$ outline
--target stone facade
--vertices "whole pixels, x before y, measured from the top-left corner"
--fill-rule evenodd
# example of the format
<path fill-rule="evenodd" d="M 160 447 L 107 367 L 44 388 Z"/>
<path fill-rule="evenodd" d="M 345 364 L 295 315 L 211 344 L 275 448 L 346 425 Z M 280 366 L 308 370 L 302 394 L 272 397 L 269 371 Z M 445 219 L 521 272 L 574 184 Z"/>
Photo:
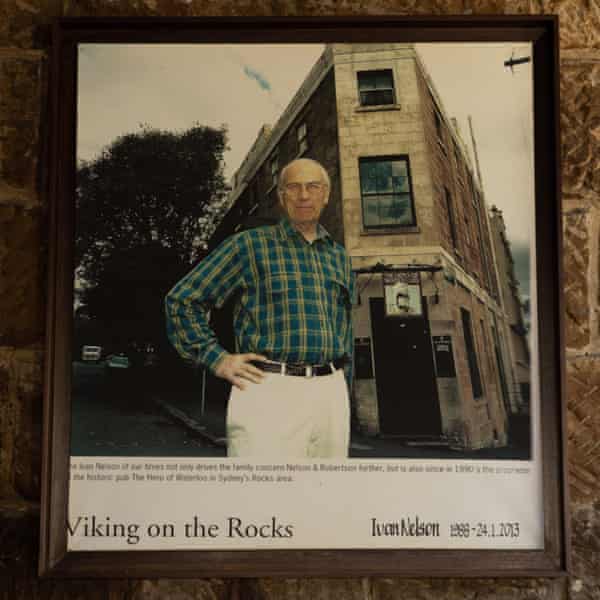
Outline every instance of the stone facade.
<path fill-rule="evenodd" d="M 459 134 L 445 113 L 436 91 L 413 47 L 405 44 L 349 45 L 335 44 L 334 49 L 339 130 L 339 148 L 342 177 L 346 246 L 355 268 L 368 269 L 380 263 L 399 270 L 416 269 L 415 265 L 438 268 L 438 272 L 423 270 L 420 277 L 431 339 L 448 341 L 456 372 L 452 375 L 424 371 L 417 376 L 424 378 L 435 377 L 441 420 L 441 437 L 459 446 L 472 449 L 505 444 L 507 440 L 507 412 L 513 410 L 506 393 L 502 394 L 497 368 L 488 372 L 494 346 L 487 343 L 497 331 L 507 376 L 513 371 L 505 339 L 505 315 L 498 302 L 498 284 L 483 196 Z M 408 157 L 415 223 L 413 227 L 368 228 L 365 223 L 359 167 L 361 159 L 384 156 Z M 358 72 L 384 70 L 393 73 L 395 98 L 393 104 L 366 108 L 358 104 L 356 86 Z M 368 432 L 382 432 L 382 422 L 374 405 L 382 402 L 382 390 L 373 381 L 357 380 L 355 391 L 359 419 L 367 419 L 363 424 Z M 370 282 L 369 290 L 364 290 L 365 301 L 355 309 L 356 337 L 373 338 L 369 312 L 370 299 L 382 295 L 381 276 L 376 276 L 377 286 L 368 272 L 358 277 L 358 288 Z M 473 389 L 460 309 L 469 311 L 474 347 L 473 352 L 482 380 L 488 382 L 480 392 Z M 426 394 L 413 384 L 411 394 L 403 401 L 419 403 L 420 394 Z M 398 349 L 399 357 L 410 351 L 410 345 Z"/>
<path fill-rule="evenodd" d="M 356 341 L 370 346 L 371 373 L 357 376 L 353 392 L 354 409 L 360 428 L 368 434 L 390 434 L 439 440 L 466 449 L 505 445 L 508 439 L 507 417 L 522 404 L 514 380 L 515 365 L 506 338 L 510 330 L 498 296 L 498 281 L 484 199 L 460 135 L 444 112 L 434 87 L 412 44 L 336 44 L 329 44 L 274 127 L 265 125 L 234 176 L 230 210 L 211 240 L 211 247 L 235 231 L 273 220 L 278 215 L 276 180 L 282 166 L 301 155 L 321 161 L 331 176 L 331 198 L 321 220 L 337 241 L 345 245 L 355 268 L 364 272 L 356 279 L 363 299 L 353 311 Z M 382 272 L 375 276 L 372 270 L 383 264 L 399 273 L 424 265 L 420 278 L 427 314 L 423 315 L 432 339 L 420 340 L 418 360 L 411 366 L 403 359 L 417 341 L 399 334 L 395 341 L 407 345 L 394 348 L 399 374 L 391 381 L 382 372 L 389 357 L 381 339 L 376 339 L 372 317 L 373 303 L 383 297 Z M 398 160 L 405 161 L 413 222 L 406 225 L 374 226 L 367 219 L 367 201 L 362 194 L 365 161 Z M 366 105 L 360 100 L 357 80 L 383 73 L 391 87 L 389 102 Z M 433 367 L 432 342 L 443 338 L 454 363 L 456 373 L 434 373 L 433 369 L 419 369 L 422 363 Z M 432 421 L 415 429 L 399 424 L 408 417 L 391 404 L 420 405 L 435 396 L 429 415 L 418 417 Z M 399 400 L 390 389 L 404 380 L 411 383 Z M 471 379 L 474 368 L 486 385 L 480 388 Z M 462 330 L 463 311 L 473 320 L 467 331 Z M 499 366 L 488 369 L 496 348 Z M 422 380 L 434 380 L 433 387 L 419 384 Z M 473 338 L 472 348 L 467 351 L 467 338 Z"/>
<path fill-rule="evenodd" d="M 600 47 L 600 5 L 598 0 L 377 0 L 366 3 L 361 0 L 296 1 L 228 0 L 219 3 L 200 0 L 127 0 L 117 3 L 104 0 L 8 0 L 0 5 L 0 57 L 21 84 L 11 89 L 18 102 L 2 105 L 0 119 L 5 127 L 24 127 L 23 143 L 18 147 L 0 140 L 2 157 L 14 153 L 14 167 L 3 167 L 0 179 L 0 206 L 22 220 L 18 230 L 34 232 L 10 238 L 2 224 L 3 259 L 2 285 L 7 287 L 6 270 L 19 275 L 9 278 L 19 289 L 2 309 L 2 338 L 0 350 L 0 482 L 0 534 L 2 553 L 0 596 L 9 600 L 100 598 L 147 600 L 157 598 L 270 600 L 344 598 L 378 600 L 396 598 L 508 600 L 593 600 L 600 592 L 600 457 L 597 389 L 600 384 L 599 279 L 600 198 L 597 185 L 600 106 L 598 98 Z M 39 473 L 39 412 L 41 408 L 44 315 L 44 237 L 38 228 L 46 216 L 43 175 L 48 159 L 39 142 L 48 124 L 44 99 L 49 85 L 45 66 L 49 57 L 48 23 L 54 16 L 263 15 L 325 15 L 406 14 L 558 14 L 561 20 L 561 118 L 563 134 L 565 325 L 564 349 L 567 357 L 567 403 L 573 563 L 569 579 L 403 579 L 388 577 L 331 579 L 188 580 L 40 581 L 36 576 L 39 487 L 33 477 L 27 491 L 18 481 L 21 473 Z M 18 71 L 25 60 L 37 66 L 32 72 Z M 2 103 L 7 96 L 7 83 L 2 83 Z M 24 256 L 29 266 L 21 270 Z"/>
<path fill-rule="evenodd" d="M 497 264 L 500 275 L 499 279 L 503 304 L 505 311 L 508 328 L 507 339 L 514 369 L 514 379 L 519 388 L 514 394 L 520 401 L 515 402 L 517 411 L 524 410 L 529 403 L 531 378 L 530 373 L 531 366 L 529 345 L 527 339 L 527 331 L 524 319 L 524 311 L 518 288 L 518 283 L 515 273 L 515 266 L 506 232 L 503 216 L 501 211 L 494 207 L 491 212 L 490 223 Z"/>

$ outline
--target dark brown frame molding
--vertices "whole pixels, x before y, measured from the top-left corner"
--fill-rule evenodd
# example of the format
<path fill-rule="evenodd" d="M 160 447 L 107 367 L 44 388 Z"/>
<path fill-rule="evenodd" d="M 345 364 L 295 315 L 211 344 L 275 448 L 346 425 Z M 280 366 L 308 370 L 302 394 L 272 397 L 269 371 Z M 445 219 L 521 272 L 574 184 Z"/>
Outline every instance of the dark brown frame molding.
<path fill-rule="evenodd" d="M 53 26 L 49 145 L 46 163 L 49 170 L 49 242 L 47 332 L 44 395 L 44 418 L 41 529 L 39 570 L 42 576 L 87 578 L 92 577 L 320 576 L 390 575 L 438 577 L 524 576 L 531 577 L 566 575 L 569 568 L 565 441 L 564 348 L 561 249 L 558 59 L 558 21 L 556 16 L 299 18 L 59 19 Z M 67 552 L 67 510 L 70 413 L 70 379 L 72 318 L 76 95 L 76 56 L 78 43 L 290 42 L 374 41 L 461 42 L 530 41 L 534 47 L 534 78 L 536 225 L 540 387 L 543 391 L 541 434 L 543 451 L 544 551 L 479 550 L 353 550 L 117 551 Z"/>

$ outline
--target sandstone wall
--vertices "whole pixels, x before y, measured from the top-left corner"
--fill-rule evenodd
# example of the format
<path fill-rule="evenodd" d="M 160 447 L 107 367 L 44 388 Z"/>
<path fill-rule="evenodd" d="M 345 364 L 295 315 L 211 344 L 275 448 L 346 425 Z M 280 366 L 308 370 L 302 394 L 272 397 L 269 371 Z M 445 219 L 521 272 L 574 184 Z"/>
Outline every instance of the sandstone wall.
<path fill-rule="evenodd" d="M 162 598 L 193 599 L 328 599 L 385 600 L 395 598 L 444 599 L 590 599 L 600 597 L 600 415 L 600 288 L 597 281 L 600 268 L 600 0 L 221 0 L 2 0 L 0 7 L 0 497 L 0 591 L 6 599 L 139 599 Z M 54 16 L 322 15 L 409 14 L 436 14 L 559 14 L 561 18 L 561 121 L 563 129 L 563 197 L 566 347 L 568 378 L 568 417 L 570 490 L 573 539 L 573 574 L 569 580 L 417 580 L 389 578 L 251 580 L 44 581 L 36 579 L 43 351 L 47 201 L 43 194 L 45 175 L 43 158 L 47 117 L 49 39 L 47 25 Z"/>

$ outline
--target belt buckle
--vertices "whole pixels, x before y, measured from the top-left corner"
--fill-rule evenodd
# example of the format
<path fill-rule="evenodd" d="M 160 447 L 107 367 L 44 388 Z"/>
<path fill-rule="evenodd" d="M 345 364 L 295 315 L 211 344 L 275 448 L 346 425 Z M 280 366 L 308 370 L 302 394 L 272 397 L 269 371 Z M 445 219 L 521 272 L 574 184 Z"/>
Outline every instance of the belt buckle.
<path fill-rule="evenodd" d="M 305 368 L 305 377 L 312 377 L 313 375 L 313 369 L 312 365 L 306 365 Z"/>

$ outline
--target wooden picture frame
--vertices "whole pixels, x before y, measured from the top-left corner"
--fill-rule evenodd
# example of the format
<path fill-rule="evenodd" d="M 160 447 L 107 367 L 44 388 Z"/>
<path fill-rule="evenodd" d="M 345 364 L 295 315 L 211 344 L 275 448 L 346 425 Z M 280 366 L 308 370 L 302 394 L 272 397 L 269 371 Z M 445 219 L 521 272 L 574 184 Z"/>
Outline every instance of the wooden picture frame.
<path fill-rule="evenodd" d="M 418 577 L 563 576 L 569 568 L 565 443 L 563 301 L 562 297 L 560 175 L 558 112 L 558 22 L 555 16 L 472 16 L 466 17 L 276 18 L 122 19 L 62 19 L 54 23 L 47 165 L 49 172 L 49 241 L 41 528 L 39 572 L 44 577 L 151 577 L 364 576 L 386 575 Z M 537 549 L 401 548 L 243 548 L 222 549 L 98 550 L 69 550 L 67 538 L 72 387 L 71 363 L 75 358 L 73 323 L 75 206 L 77 101 L 78 94 L 77 53 L 79 44 L 294 43 L 530 42 L 533 56 L 535 221 L 535 244 L 538 304 L 536 317 L 539 336 L 537 357 L 540 397 L 541 497 L 543 501 L 543 547 Z M 370 350 L 366 355 L 371 360 L 371 339 L 357 335 Z M 443 333 L 436 340 L 448 341 Z"/>

